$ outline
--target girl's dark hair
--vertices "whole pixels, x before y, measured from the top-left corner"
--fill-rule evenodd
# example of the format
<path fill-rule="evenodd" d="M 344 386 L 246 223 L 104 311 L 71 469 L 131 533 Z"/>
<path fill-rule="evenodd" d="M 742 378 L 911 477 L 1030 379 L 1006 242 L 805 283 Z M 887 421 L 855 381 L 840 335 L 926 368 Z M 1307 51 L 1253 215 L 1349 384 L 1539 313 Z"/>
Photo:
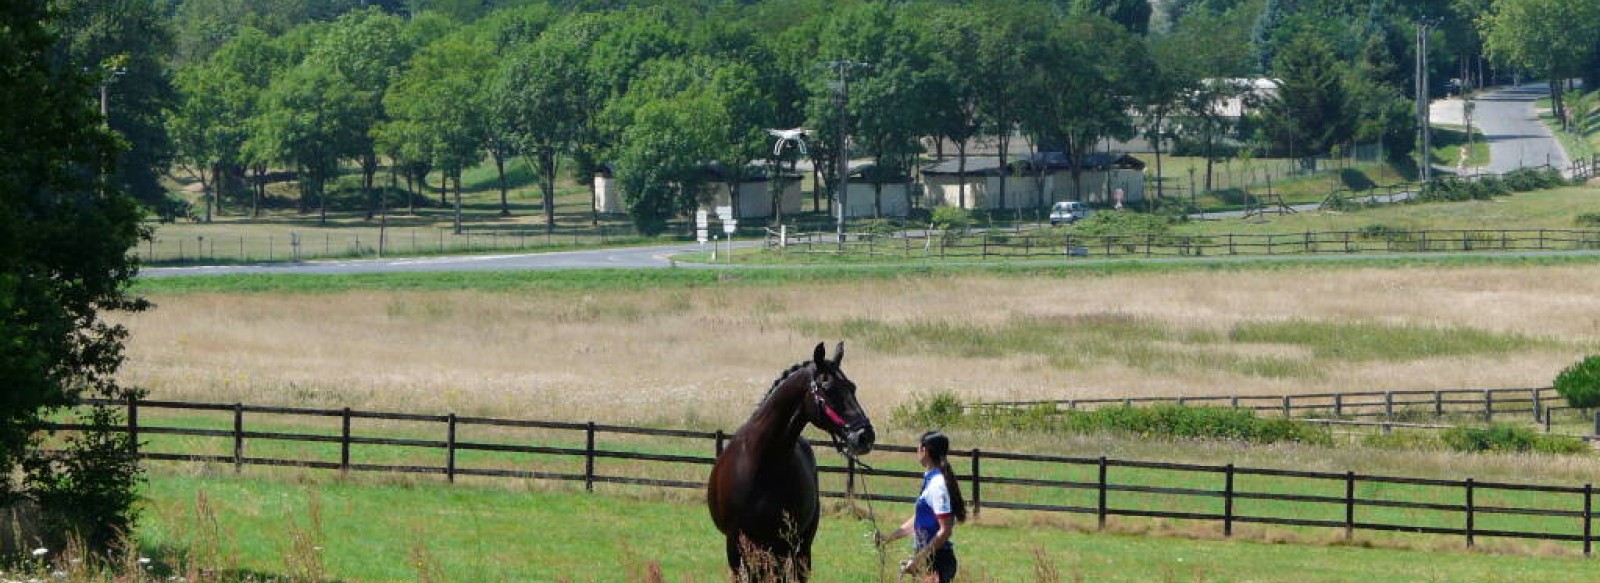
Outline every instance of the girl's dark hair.
<path fill-rule="evenodd" d="M 923 434 L 920 439 L 920 443 L 926 450 L 943 475 L 950 494 L 953 514 L 958 522 L 964 522 L 967 514 L 964 501 L 955 472 L 949 465 L 948 458 L 950 443 L 948 436 L 938 431 L 930 431 Z"/>

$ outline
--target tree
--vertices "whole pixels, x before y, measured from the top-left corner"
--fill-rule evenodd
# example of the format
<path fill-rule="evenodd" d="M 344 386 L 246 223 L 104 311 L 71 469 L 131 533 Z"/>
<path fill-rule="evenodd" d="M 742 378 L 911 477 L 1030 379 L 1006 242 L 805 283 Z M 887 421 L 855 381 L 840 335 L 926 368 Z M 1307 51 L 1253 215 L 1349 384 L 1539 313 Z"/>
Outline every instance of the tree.
<path fill-rule="evenodd" d="M 254 174 L 254 183 L 251 189 L 249 217 L 259 217 L 260 203 L 265 196 L 266 179 L 269 163 L 273 161 L 269 152 L 260 150 L 250 139 L 252 127 L 248 121 L 260 114 L 264 95 L 275 76 L 282 74 L 289 66 L 287 51 L 258 29 L 246 28 L 241 30 L 212 55 L 206 69 L 215 74 L 237 78 L 244 83 L 243 90 L 225 92 L 224 107 L 237 116 L 231 123 L 241 124 L 243 141 L 235 161 L 239 168 L 230 168 L 219 176 L 216 196 L 222 196 L 230 191 L 230 178 L 236 173 L 242 178 L 246 167 Z"/>
<path fill-rule="evenodd" d="M 512 149 L 528 160 L 538 173 L 547 232 L 554 230 L 555 188 L 561 157 L 574 149 L 586 117 L 583 107 L 590 79 L 583 60 L 590 45 L 583 36 L 566 34 L 564 30 L 557 30 L 506 56 L 491 91 L 495 117 Z"/>
<path fill-rule="evenodd" d="M 618 179 L 629 214 L 638 230 L 644 235 L 656 235 L 666 230 L 667 220 L 693 209 L 700 186 L 704 181 L 703 164 L 713 153 L 723 138 L 715 133 L 715 128 L 727 126 L 720 107 L 705 92 L 687 92 L 674 98 L 649 101 L 632 110 L 632 123 L 626 125 L 616 156 Z"/>
<path fill-rule="evenodd" d="M 175 163 L 200 182 L 205 202 L 205 221 L 211 223 L 214 205 L 220 213 L 221 191 L 218 176 L 241 160 L 246 133 L 245 121 L 251 113 L 251 89 L 239 73 L 216 67 L 189 67 L 179 72 L 176 82 L 180 96 L 176 108 L 169 113 L 168 124 L 175 146 Z"/>
<path fill-rule="evenodd" d="M 113 166 L 118 159 L 118 140 L 104 126 L 91 99 L 98 79 L 82 71 L 86 62 L 56 59 L 53 14 L 44 0 L 14 0 L 0 14 L 0 110 L 0 336 L 0 385 L 5 386 L 0 405 L 0 507 L 30 499 L 41 507 L 47 520 L 39 532 L 58 536 L 73 534 L 96 551 L 109 551 L 137 519 L 135 487 L 140 478 L 133 438 L 115 431 L 124 422 L 117 410 L 106 407 L 76 408 L 86 396 L 125 401 L 140 392 L 116 381 L 127 329 L 104 318 L 105 311 L 137 312 L 149 306 L 127 292 L 138 266 L 129 250 L 144 236 L 137 202 L 123 191 Z M 63 413 L 89 429 L 67 438 L 55 456 L 44 453 L 45 422 Z"/>
<path fill-rule="evenodd" d="M 114 171 L 121 188 L 147 204 L 155 205 L 164 201 L 167 195 L 159 179 L 171 164 L 172 145 L 165 126 L 163 111 L 170 107 L 174 94 L 165 60 L 172 51 L 171 33 L 157 3 L 143 0 L 57 0 L 51 4 L 60 18 L 50 21 L 61 40 L 54 48 L 59 57 L 92 71 L 103 86 L 109 125 L 130 145 L 121 151 Z M 96 95 L 92 87 L 84 96 Z"/>
<path fill-rule="evenodd" d="M 1263 121 L 1268 138 L 1276 149 L 1293 157 L 1306 157 L 1327 153 L 1337 144 L 1348 143 L 1352 135 L 1352 119 L 1347 110 L 1348 104 L 1343 81 L 1343 69 L 1335 58 L 1328 43 L 1317 34 L 1303 33 L 1295 36 L 1283 48 L 1274 64 L 1274 72 L 1280 83 L 1278 94 L 1266 104 Z"/>
<path fill-rule="evenodd" d="M 251 136 L 248 147 L 260 157 L 294 166 L 300 174 L 302 212 L 307 211 L 310 200 L 317 200 L 321 221 L 326 224 L 327 212 L 326 183 L 336 175 L 339 161 L 351 152 L 359 152 L 370 139 L 362 116 L 370 112 L 363 100 L 364 96 L 344 77 L 325 65 L 308 62 L 295 67 L 276 80 L 264 95 L 261 110 L 251 121 Z"/>
<path fill-rule="evenodd" d="M 1102 16 L 1116 23 L 1133 34 L 1143 35 L 1148 32 L 1153 10 L 1151 3 L 1147 0 L 1073 0 L 1075 14 L 1092 14 Z"/>
<path fill-rule="evenodd" d="M 405 73 L 396 78 L 384 95 L 383 107 L 396 121 L 416 125 L 421 138 L 429 141 L 434 164 L 455 186 L 454 232 L 461 233 L 461 176 L 464 170 L 477 164 L 481 159 L 489 114 L 488 97 L 482 89 L 487 83 L 493 60 L 487 46 L 471 43 L 460 37 L 448 37 L 421 49 L 413 56 Z M 387 137 L 393 138 L 410 134 L 390 131 Z"/>
<path fill-rule="evenodd" d="M 326 69 L 342 77 L 352 90 L 345 117 L 339 120 L 346 125 L 340 156 L 358 162 L 362 171 L 362 187 L 367 206 L 367 219 L 373 218 L 372 186 L 379 163 L 372 140 L 372 129 L 382 122 L 386 115 L 382 108 L 383 97 L 392 79 L 410 57 L 413 47 L 400 19 L 372 8 L 342 15 L 325 33 L 318 37 L 305 61 Z"/>
<path fill-rule="evenodd" d="M 1051 31 L 1030 61 L 1034 64 L 1025 86 L 1031 95 L 1022 126 L 1040 145 L 1059 145 L 1068 158 L 1076 197 L 1082 199 L 1081 171 L 1087 156 L 1104 137 L 1128 138 L 1135 132 L 1129 113 L 1133 106 L 1133 97 L 1136 93 L 1135 72 L 1151 70 L 1152 66 L 1142 42 L 1101 16 L 1074 16 Z"/>
<path fill-rule="evenodd" d="M 968 145 L 983 127 L 980 105 L 982 101 L 984 74 L 980 52 L 984 34 L 983 25 L 975 11 L 965 8 L 947 8 L 935 12 L 918 21 L 923 25 L 920 34 L 925 40 L 932 58 L 929 64 L 927 91 L 930 109 L 930 127 L 939 141 L 949 140 L 957 149 L 958 207 L 967 208 L 967 185 L 966 166 Z M 999 208 L 1006 208 L 1003 194 L 998 202 Z"/>

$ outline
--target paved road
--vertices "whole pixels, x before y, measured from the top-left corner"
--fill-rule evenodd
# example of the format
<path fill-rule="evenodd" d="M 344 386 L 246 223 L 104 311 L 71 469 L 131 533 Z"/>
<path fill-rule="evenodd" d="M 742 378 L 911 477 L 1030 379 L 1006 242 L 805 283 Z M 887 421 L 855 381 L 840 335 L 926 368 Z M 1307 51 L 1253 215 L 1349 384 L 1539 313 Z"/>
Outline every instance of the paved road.
<path fill-rule="evenodd" d="M 269 263 L 250 265 L 145 268 L 141 270 L 141 277 L 159 277 L 236 274 L 338 274 L 428 272 L 495 271 L 614 268 L 647 268 L 672 266 L 671 255 L 701 250 L 699 244 L 690 244 L 527 254 L 514 254 L 332 261 L 309 261 L 297 263 Z M 679 267 L 700 268 L 717 266 L 683 263 Z M 735 244 L 740 247 L 759 245 L 759 240 Z"/>
<path fill-rule="evenodd" d="M 1549 93 L 1548 84 L 1539 83 L 1501 89 L 1475 98 L 1474 125 L 1481 130 L 1489 141 L 1491 161 L 1486 170 L 1495 173 L 1504 173 L 1525 166 L 1538 166 L 1548 163 L 1558 168 L 1566 168 L 1569 163 L 1566 154 L 1550 131 L 1539 119 L 1534 110 L 1535 102 Z"/>

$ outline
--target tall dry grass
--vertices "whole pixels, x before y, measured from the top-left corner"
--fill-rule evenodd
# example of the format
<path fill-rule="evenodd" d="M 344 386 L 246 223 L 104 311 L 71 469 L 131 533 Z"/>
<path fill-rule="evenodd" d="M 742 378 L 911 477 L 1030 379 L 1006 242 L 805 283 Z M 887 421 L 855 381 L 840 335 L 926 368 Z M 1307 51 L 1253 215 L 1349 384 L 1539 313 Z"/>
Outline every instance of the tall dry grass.
<path fill-rule="evenodd" d="M 1482 266 L 1319 270 L 1309 267 L 1270 270 L 1093 276 L 1074 279 L 971 275 L 777 287 L 738 286 L 648 291 L 538 292 L 439 292 L 365 291 L 298 295 L 194 294 L 152 297 L 158 308 L 125 320 L 132 332 L 122 380 L 151 389 L 152 398 L 561 419 L 730 426 L 742 421 L 781 369 L 809 357 L 815 342 L 848 341 L 844 369 L 858 384 L 863 405 L 880 416 L 918 393 L 951 392 L 969 400 L 1220 394 L 1262 395 L 1303 392 L 1547 385 L 1559 370 L 1594 349 L 1600 339 L 1600 280 L 1585 266 L 1527 267 Z M 1233 340 L 1240 327 L 1287 322 L 1356 326 L 1347 330 L 1428 328 L 1435 336 L 1464 331 L 1498 340 L 1474 351 L 1398 358 L 1331 356 L 1302 344 Z M 1010 351 L 1005 343 L 1030 322 L 1048 323 L 1030 344 L 1073 354 Z M 924 344 L 849 335 L 865 327 L 919 336 Z M 941 349 L 940 333 L 983 344 L 968 355 Z M 1112 326 L 1099 335 L 1075 332 L 1096 323 L 1132 322 L 1146 338 Z"/>

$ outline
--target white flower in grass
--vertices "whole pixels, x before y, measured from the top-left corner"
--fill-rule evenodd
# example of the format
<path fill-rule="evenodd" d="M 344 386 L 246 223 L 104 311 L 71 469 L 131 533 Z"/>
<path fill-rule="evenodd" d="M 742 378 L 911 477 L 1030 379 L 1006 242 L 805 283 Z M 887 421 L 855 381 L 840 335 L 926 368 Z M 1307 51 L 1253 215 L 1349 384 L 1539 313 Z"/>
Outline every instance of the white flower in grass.
<path fill-rule="evenodd" d="M 32 556 L 37 557 L 41 557 L 49 553 L 49 549 L 45 548 L 37 548 L 32 551 Z"/>
<path fill-rule="evenodd" d="M 141 556 L 137 559 L 139 564 L 144 565 L 148 565 L 152 562 L 150 558 Z"/>

